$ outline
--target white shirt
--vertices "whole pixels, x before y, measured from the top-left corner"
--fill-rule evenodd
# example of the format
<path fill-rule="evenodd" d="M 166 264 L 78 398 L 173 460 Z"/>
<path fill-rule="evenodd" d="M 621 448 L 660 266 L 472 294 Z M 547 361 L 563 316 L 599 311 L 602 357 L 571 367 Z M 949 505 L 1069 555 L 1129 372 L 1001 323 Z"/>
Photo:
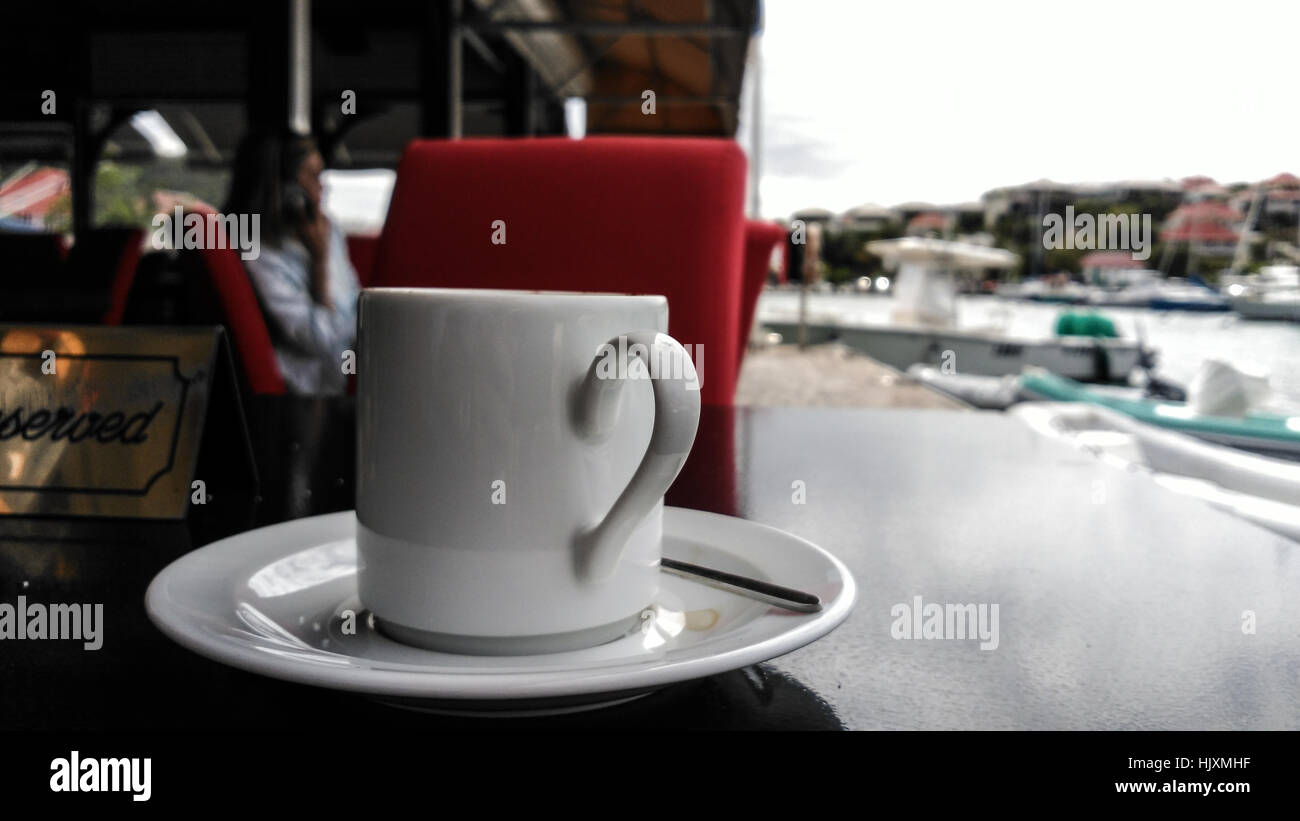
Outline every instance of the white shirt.
<path fill-rule="evenodd" d="M 329 288 L 333 308 L 327 308 L 315 302 L 310 292 L 311 257 L 305 246 L 295 238 L 287 238 L 277 247 L 264 246 L 258 258 L 244 261 L 266 319 L 281 373 L 291 393 L 308 395 L 339 394 L 345 391 L 347 378 L 343 371 L 344 352 L 353 348 L 356 328 L 356 303 L 360 288 L 356 274 L 350 262 L 344 235 L 331 223 L 328 257 Z"/>

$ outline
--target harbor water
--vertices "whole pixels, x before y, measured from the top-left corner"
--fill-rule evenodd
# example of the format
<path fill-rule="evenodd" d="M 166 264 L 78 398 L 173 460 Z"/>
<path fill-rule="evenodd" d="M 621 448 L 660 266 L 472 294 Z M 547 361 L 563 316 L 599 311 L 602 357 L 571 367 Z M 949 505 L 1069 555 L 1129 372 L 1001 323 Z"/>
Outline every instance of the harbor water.
<path fill-rule="evenodd" d="M 1267 409 L 1300 414 L 1300 323 L 1247 321 L 1232 313 L 1198 313 L 1110 307 L 1095 309 L 1112 319 L 1122 336 L 1142 339 L 1158 352 L 1157 374 L 1185 386 L 1190 382 L 1205 360 L 1217 359 L 1249 372 L 1267 375 L 1275 395 L 1266 404 Z M 964 329 L 993 329 L 1013 337 L 1034 338 L 1052 336 L 1057 318 L 1068 306 L 1005 299 L 993 296 L 959 296 L 958 301 L 958 326 Z M 834 321 L 841 324 L 880 325 L 889 323 L 894 300 L 882 294 L 808 293 L 809 322 Z M 767 290 L 760 296 L 758 321 L 798 321 L 799 293 L 793 290 Z"/>

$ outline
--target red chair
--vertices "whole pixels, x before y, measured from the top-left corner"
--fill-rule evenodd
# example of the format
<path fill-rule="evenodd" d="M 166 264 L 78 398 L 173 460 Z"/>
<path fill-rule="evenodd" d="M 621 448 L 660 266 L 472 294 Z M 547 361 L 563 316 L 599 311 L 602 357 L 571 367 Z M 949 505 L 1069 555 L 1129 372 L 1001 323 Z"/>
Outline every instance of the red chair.
<path fill-rule="evenodd" d="M 742 207 L 745 184 L 745 157 L 735 141 L 716 139 L 595 137 L 581 140 L 562 138 L 413 141 L 404 152 L 376 258 L 372 285 L 566 290 L 664 294 L 669 300 L 669 330 L 682 344 L 704 346 L 702 399 L 705 404 L 731 405 L 745 335 L 743 302 L 758 289 L 746 283 L 742 263 L 747 245 Z M 505 244 L 493 244 L 494 230 L 504 225 Z"/>
<path fill-rule="evenodd" d="M 358 279 L 359 284 L 363 287 L 367 287 L 372 281 L 375 255 L 378 243 L 378 235 L 369 235 L 355 234 L 346 236 L 349 257 Z"/>
<path fill-rule="evenodd" d="M 198 250 L 212 287 L 217 296 L 229 335 L 248 387 L 254 394 L 285 394 L 287 389 L 278 365 L 265 319 L 249 277 L 236 250 L 225 248 Z"/>
<path fill-rule="evenodd" d="M 247 389 L 256 394 L 286 394 L 287 389 L 276 358 L 267 325 L 251 281 L 236 249 L 221 247 L 182 252 L 197 255 L 219 307 L 219 317 L 227 331 Z M 215 212 L 206 207 L 192 204 L 186 211 L 206 216 Z"/>
<path fill-rule="evenodd" d="M 105 242 L 116 240 L 117 250 L 112 279 L 109 288 L 109 304 L 102 320 L 106 325 L 121 325 L 127 305 L 127 301 L 140 259 L 143 240 L 143 231 L 138 228 L 112 233 L 106 232 Z M 74 246 L 73 255 L 78 251 Z"/>

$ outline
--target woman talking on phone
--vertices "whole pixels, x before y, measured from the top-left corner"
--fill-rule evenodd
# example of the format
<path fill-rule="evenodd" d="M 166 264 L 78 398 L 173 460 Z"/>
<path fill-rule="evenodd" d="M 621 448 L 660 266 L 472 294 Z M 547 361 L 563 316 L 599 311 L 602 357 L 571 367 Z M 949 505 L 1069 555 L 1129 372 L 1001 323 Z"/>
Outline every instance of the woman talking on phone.
<path fill-rule="evenodd" d="M 260 255 L 244 262 L 266 318 L 281 373 L 291 393 L 316 395 L 343 393 L 347 379 L 342 368 L 344 351 L 353 347 L 359 286 L 342 233 L 332 225 L 321 208 L 323 158 L 310 137 L 287 133 L 254 132 L 245 137 L 237 150 L 225 214 L 260 214 Z"/>

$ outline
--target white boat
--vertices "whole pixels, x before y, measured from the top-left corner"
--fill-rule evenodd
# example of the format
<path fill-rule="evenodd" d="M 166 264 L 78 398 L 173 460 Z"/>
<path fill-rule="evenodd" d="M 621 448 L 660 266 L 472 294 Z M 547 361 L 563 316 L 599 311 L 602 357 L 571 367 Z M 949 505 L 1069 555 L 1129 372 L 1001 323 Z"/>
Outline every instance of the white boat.
<path fill-rule="evenodd" d="M 1017 405 L 1009 411 L 1042 435 L 1061 440 L 1093 453 L 1120 469 L 1145 471 L 1159 484 L 1180 493 L 1195 497 L 1300 542 L 1300 465 L 1201 441 L 1181 433 L 1153 427 L 1112 409 L 1084 403 L 1031 403 Z"/>
<path fill-rule="evenodd" d="M 1169 310 L 1211 312 L 1225 312 L 1231 310 L 1228 300 L 1211 287 L 1203 283 L 1178 277 L 1169 277 L 1154 284 L 1154 293 L 1147 307 L 1153 310 Z"/>
<path fill-rule="evenodd" d="M 1280 320 L 1300 322 L 1300 290 L 1292 292 L 1278 292 L 1263 294 L 1253 298 L 1232 298 L 1231 303 L 1232 309 L 1244 318 L 1260 320 Z"/>
<path fill-rule="evenodd" d="M 1120 307 L 1143 308 L 1149 307 L 1153 295 L 1148 285 L 1143 284 L 1115 290 L 1107 289 L 1097 289 L 1090 292 L 1087 301 L 1089 305 L 1096 307 Z"/>
<path fill-rule="evenodd" d="M 812 318 L 804 324 L 807 341 L 812 344 L 836 340 L 902 371 L 917 363 L 935 365 L 959 373 L 998 376 L 1019 374 L 1026 366 L 1040 367 L 1079 381 L 1123 382 L 1139 362 L 1142 347 L 1134 340 L 1080 336 L 1011 337 L 997 329 L 957 327 L 956 290 L 952 271 L 1009 267 L 1017 261 L 1016 255 L 1002 249 L 926 238 L 909 237 L 868 243 L 867 250 L 899 268 L 893 284 L 894 304 L 891 325 L 846 324 L 833 317 Z M 799 339 L 799 322 L 759 316 L 763 326 L 790 340 Z"/>
<path fill-rule="evenodd" d="M 956 372 L 998 377 L 1019 374 L 1026 367 L 1038 367 L 1079 381 L 1098 382 L 1123 382 L 1139 363 L 1140 347 L 1130 340 L 1083 337 L 1044 338 L 1040 340 L 1008 337 L 994 331 L 936 330 L 913 327 L 882 328 L 838 328 L 838 340 L 900 370 L 917 363 L 948 367 Z"/>
<path fill-rule="evenodd" d="M 1094 290 L 1089 294 L 1088 303 L 1095 306 L 1116 307 L 1140 307 L 1155 310 L 1172 310 L 1206 312 L 1226 311 L 1230 309 L 1228 301 L 1218 293 L 1207 287 L 1190 283 L 1179 277 L 1142 282 L 1117 290 Z"/>
<path fill-rule="evenodd" d="M 1289 292 L 1300 290 L 1300 267 L 1288 263 L 1262 266 L 1257 273 L 1247 274 L 1226 273 L 1220 278 L 1222 292 L 1230 298 L 1243 297 L 1247 298 L 1265 293 L 1285 291 Z"/>
<path fill-rule="evenodd" d="M 1274 265 L 1263 267 L 1257 274 L 1245 275 L 1230 275 L 1225 278 L 1224 292 L 1228 295 L 1232 310 L 1246 319 L 1300 321 L 1300 269 L 1292 265 Z"/>
<path fill-rule="evenodd" d="M 915 364 L 907 369 L 907 376 L 915 381 L 954 399 L 976 408 L 990 410 L 1004 410 L 1022 400 L 1019 377 L 1005 376 L 1000 377 L 950 373 L 946 374 L 939 369 L 929 365 Z"/>
<path fill-rule="evenodd" d="M 1080 283 L 1048 276 L 1032 278 L 1018 283 L 1004 283 L 996 287 L 994 294 L 1000 297 L 1041 302 L 1071 304 L 1082 304 L 1088 300 L 1090 293 L 1089 289 Z"/>

